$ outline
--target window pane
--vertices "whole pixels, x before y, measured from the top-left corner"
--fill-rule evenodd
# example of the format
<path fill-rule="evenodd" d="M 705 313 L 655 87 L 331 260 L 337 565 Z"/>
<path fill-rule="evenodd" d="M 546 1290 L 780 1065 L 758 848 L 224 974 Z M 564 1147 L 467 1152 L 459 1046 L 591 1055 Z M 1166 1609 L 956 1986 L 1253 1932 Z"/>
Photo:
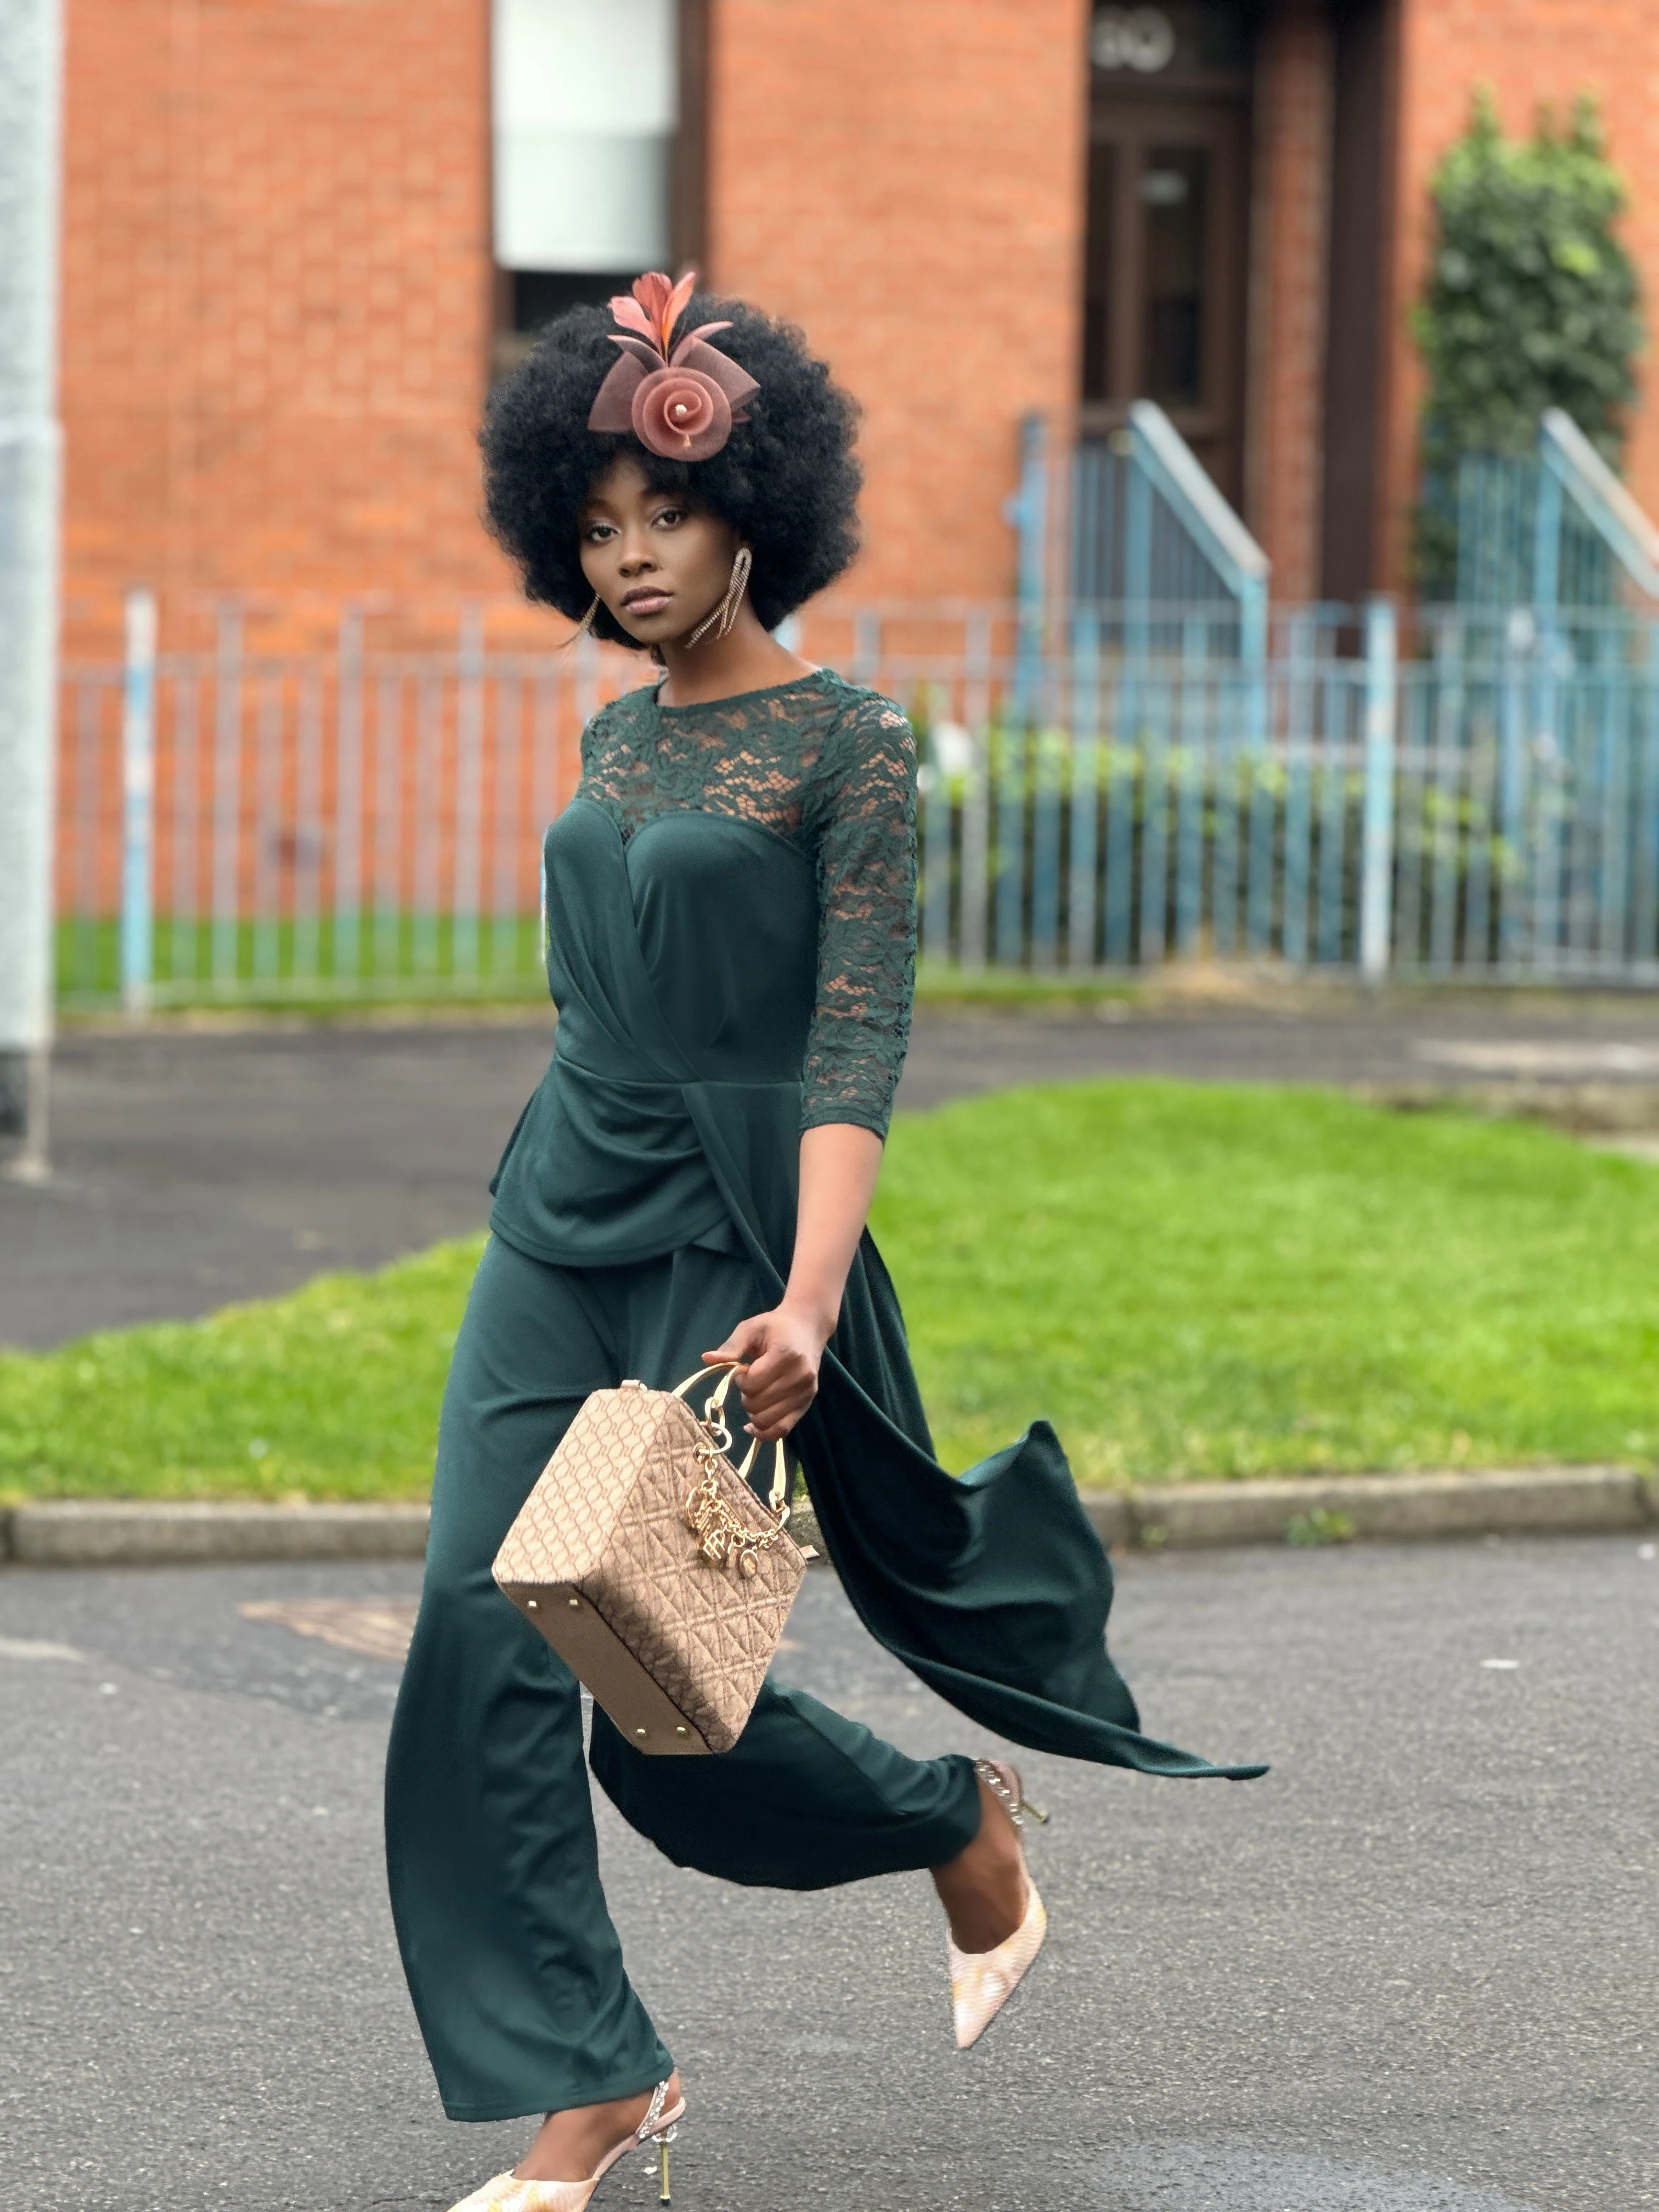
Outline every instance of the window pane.
<path fill-rule="evenodd" d="M 1203 307 L 1210 189 L 1210 155 L 1206 148 L 1149 149 L 1138 184 L 1145 222 L 1144 386 L 1146 396 L 1163 404 L 1196 405 L 1203 398 L 1205 331 Z"/>
<path fill-rule="evenodd" d="M 668 193 L 670 151 L 676 123 L 677 52 L 675 0 L 494 0 L 493 64 L 495 260 L 504 269 L 579 271 L 662 266 L 669 257 Z"/>

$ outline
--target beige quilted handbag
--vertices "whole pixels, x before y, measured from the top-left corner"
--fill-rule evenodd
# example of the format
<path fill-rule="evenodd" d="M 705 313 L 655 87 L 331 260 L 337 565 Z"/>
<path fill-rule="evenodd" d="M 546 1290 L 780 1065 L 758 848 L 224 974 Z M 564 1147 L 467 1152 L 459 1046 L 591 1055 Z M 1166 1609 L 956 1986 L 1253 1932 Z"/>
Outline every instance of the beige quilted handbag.
<path fill-rule="evenodd" d="M 561 1656 L 629 1741 L 644 1753 L 698 1754 L 730 1750 L 745 1726 L 805 1571 L 805 1555 L 787 1534 L 786 1457 L 780 1443 L 769 1500 L 763 1503 L 747 1485 L 755 1445 L 738 1470 L 731 1465 L 725 1403 L 736 1369 L 727 1368 L 697 1417 L 684 1395 L 714 1369 L 703 1369 L 668 1393 L 631 1381 L 587 1396 L 507 1533 L 493 1564 L 495 1581 Z"/>

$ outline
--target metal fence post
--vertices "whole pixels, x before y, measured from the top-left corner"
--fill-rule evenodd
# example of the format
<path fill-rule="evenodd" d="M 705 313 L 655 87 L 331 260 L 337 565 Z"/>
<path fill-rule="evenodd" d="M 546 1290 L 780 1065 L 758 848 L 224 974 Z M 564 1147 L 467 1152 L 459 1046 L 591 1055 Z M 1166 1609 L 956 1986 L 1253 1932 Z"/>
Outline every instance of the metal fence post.
<path fill-rule="evenodd" d="M 1366 605 L 1364 629 L 1365 675 L 1364 776 L 1360 904 L 1360 967 L 1365 977 L 1379 981 L 1388 971 L 1390 951 L 1394 849 L 1394 798 L 1397 683 L 1397 617 L 1392 603 L 1376 599 Z"/>
<path fill-rule="evenodd" d="M 42 1180 L 47 1172 L 46 1106 L 56 966 L 53 894 L 58 605 L 58 526 L 62 435 L 56 416 L 62 29 L 61 0 L 15 0 L 0 12 L 0 260 L 5 304 L 0 317 L 0 1140 L 17 1140 L 6 1172 L 22 1180 Z"/>
<path fill-rule="evenodd" d="M 129 1017 L 142 1019 L 150 1010 L 154 981 L 155 669 L 157 619 L 155 598 L 148 589 L 130 590 L 125 598 L 122 748 L 123 825 L 119 968 L 122 1005 Z"/>
<path fill-rule="evenodd" d="M 1036 720 L 1039 708 L 1046 614 L 1048 538 L 1048 439 L 1047 420 L 1038 412 L 1024 416 L 1020 426 L 1020 471 L 1018 490 L 1005 507 L 1007 516 L 1018 531 L 1018 628 L 1014 690 L 1014 720 L 1022 732 Z"/>

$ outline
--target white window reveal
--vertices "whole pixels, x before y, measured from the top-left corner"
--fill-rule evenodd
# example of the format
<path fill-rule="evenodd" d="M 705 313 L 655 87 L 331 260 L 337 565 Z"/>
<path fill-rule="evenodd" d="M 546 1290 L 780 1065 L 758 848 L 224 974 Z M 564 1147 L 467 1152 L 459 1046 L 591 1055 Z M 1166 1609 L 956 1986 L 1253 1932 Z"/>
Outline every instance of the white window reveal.
<path fill-rule="evenodd" d="M 665 268 L 670 257 L 669 201 L 671 152 L 678 120 L 677 0 L 493 0 L 494 232 L 496 264 L 509 270 L 584 272 Z"/>

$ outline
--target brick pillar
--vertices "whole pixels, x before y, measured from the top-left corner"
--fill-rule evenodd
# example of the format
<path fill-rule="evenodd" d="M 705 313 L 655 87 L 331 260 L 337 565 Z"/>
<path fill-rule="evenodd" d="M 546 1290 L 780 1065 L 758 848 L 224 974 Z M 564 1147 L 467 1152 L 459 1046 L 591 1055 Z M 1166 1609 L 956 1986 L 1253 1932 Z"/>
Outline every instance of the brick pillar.
<path fill-rule="evenodd" d="M 1274 562 L 1273 594 L 1279 602 L 1306 601 L 1317 594 L 1320 554 L 1333 41 L 1326 0 L 1275 0 L 1264 24 L 1258 62 L 1253 189 L 1247 412 L 1245 518 Z"/>

